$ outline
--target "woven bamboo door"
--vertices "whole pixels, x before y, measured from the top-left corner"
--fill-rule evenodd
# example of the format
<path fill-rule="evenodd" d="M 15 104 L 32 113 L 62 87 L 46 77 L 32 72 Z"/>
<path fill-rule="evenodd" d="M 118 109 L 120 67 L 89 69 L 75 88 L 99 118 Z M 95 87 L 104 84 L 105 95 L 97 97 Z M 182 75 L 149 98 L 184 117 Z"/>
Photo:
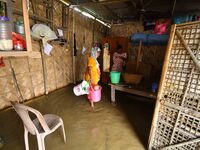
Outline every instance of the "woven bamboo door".
<path fill-rule="evenodd" d="M 200 22 L 194 22 L 192 23 L 187 23 L 173 26 L 171 32 L 162 73 L 162 74 L 154 116 L 149 140 L 149 149 L 151 150 L 155 149 L 170 150 L 175 149 L 182 150 L 196 150 L 200 149 Z"/>

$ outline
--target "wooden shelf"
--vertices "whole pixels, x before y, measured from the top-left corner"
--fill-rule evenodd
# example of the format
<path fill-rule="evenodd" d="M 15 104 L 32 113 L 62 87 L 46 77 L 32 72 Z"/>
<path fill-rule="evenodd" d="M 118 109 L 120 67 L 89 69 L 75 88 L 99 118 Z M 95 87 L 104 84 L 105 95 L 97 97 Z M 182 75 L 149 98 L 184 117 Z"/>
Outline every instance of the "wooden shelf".
<path fill-rule="evenodd" d="M 36 52 L 32 51 L 31 52 L 25 51 L 0 51 L 0 57 L 26 57 L 26 56 L 34 58 L 40 58 L 41 57 L 41 53 L 40 52 Z"/>
<path fill-rule="evenodd" d="M 24 22 L 25 36 L 26 43 L 27 49 L 27 51 L 0 51 L 0 57 L 24 57 L 26 56 L 34 58 L 39 58 L 41 57 L 41 53 L 39 52 L 32 51 L 32 45 L 30 31 L 29 15 L 28 10 L 27 8 L 28 4 L 27 0 L 22 0 L 22 7 L 23 11 L 15 10 L 17 12 L 21 14 L 22 12 Z M 11 18 L 12 18 L 12 12 L 13 12 L 11 8 L 12 8 L 12 4 L 11 0 L 6 0 L 5 2 L 7 3 L 6 8 L 8 17 Z M 45 18 L 41 18 L 42 20 Z M 38 16 L 33 16 L 36 17 Z M 0 0 L 1 1 L 3 0 Z"/>

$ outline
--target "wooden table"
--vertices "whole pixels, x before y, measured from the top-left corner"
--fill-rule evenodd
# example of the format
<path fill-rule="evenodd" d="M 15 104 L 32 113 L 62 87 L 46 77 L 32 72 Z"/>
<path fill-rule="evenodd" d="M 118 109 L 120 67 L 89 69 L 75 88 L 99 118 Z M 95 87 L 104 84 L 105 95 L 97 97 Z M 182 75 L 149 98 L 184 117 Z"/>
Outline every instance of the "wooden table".
<path fill-rule="evenodd" d="M 116 90 L 121 91 L 132 94 L 145 97 L 148 98 L 155 99 L 157 98 L 156 93 L 150 92 L 144 90 L 133 88 L 129 88 L 123 85 L 113 84 L 109 84 L 111 87 L 111 101 L 114 102 L 116 101 L 115 96 L 115 92 Z"/>

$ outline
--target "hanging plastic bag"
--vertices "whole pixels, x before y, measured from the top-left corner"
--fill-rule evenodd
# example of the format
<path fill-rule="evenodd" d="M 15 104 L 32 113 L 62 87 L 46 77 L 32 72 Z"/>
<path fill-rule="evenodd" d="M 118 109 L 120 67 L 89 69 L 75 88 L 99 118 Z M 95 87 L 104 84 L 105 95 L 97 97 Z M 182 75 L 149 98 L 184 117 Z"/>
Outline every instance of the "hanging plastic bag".
<path fill-rule="evenodd" d="M 32 36 L 36 38 L 41 39 L 45 38 L 46 40 L 47 41 L 57 39 L 56 33 L 50 29 L 51 28 L 46 25 L 42 24 L 36 24 L 34 25 L 33 25 L 31 33 Z"/>

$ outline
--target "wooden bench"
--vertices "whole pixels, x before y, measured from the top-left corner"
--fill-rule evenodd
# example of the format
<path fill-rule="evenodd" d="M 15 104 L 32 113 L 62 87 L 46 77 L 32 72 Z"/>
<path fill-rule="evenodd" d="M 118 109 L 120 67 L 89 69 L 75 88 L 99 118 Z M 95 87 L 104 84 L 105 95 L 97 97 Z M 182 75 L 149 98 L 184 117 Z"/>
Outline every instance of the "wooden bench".
<path fill-rule="evenodd" d="M 132 94 L 145 97 L 148 98 L 155 99 L 157 98 L 156 93 L 150 92 L 144 90 L 133 88 L 129 88 L 124 85 L 113 84 L 109 84 L 111 87 L 111 101 L 114 102 L 116 101 L 115 96 L 115 92 L 116 90 Z"/>

